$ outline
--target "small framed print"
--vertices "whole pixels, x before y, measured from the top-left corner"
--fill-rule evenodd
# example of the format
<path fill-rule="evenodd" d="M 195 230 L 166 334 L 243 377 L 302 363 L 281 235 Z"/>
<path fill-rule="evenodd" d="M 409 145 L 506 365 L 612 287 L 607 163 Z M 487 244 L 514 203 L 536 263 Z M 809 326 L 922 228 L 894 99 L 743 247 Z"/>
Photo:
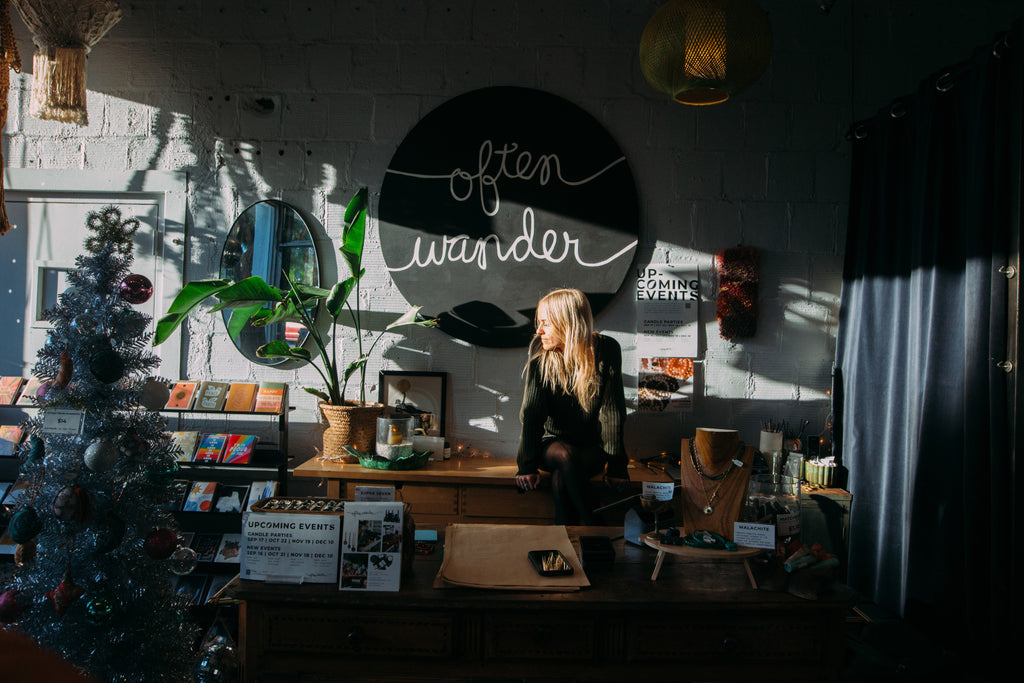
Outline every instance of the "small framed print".
<path fill-rule="evenodd" d="M 414 415 L 417 419 L 415 428 L 428 436 L 444 436 L 446 417 L 445 405 L 446 395 L 446 372 L 380 371 L 378 401 L 383 404 L 387 415 L 404 414 Z"/>

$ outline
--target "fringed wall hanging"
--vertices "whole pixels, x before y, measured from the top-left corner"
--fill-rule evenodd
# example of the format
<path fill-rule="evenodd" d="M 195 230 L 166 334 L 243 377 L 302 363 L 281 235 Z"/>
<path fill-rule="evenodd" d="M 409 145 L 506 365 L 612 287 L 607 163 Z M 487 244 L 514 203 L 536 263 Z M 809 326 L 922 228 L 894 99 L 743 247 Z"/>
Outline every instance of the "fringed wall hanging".
<path fill-rule="evenodd" d="M 32 33 L 36 50 L 33 57 L 33 77 L 29 113 L 36 118 L 76 124 L 83 126 L 88 124 L 86 96 L 86 54 L 122 17 L 121 7 L 113 0 L 13 0 L 22 18 Z"/>
<path fill-rule="evenodd" d="M 5 129 L 8 110 L 8 95 L 10 87 L 10 70 L 21 72 L 21 62 L 11 22 L 8 0 L 0 0 L 0 132 Z M 4 161 L 2 144 L 0 144 L 0 235 L 6 234 L 11 228 L 6 209 L 3 180 Z"/>
<path fill-rule="evenodd" d="M 758 248 L 749 246 L 722 249 L 716 256 L 716 268 L 718 273 L 719 287 L 717 302 L 717 315 L 721 337 L 732 342 L 752 337 L 756 334 L 758 311 Z"/>

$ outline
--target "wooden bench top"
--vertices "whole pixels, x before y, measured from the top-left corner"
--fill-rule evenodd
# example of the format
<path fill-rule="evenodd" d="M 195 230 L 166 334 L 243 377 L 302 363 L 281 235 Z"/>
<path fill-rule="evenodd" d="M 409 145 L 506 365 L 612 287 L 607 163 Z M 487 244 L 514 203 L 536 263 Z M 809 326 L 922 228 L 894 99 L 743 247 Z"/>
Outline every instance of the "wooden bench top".
<path fill-rule="evenodd" d="M 325 461 L 315 457 L 294 468 L 294 476 L 334 480 L 361 481 L 380 481 L 487 485 L 511 487 L 517 470 L 516 462 L 513 458 L 490 457 L 456 457 L 444 461 L 429 462 L 425 467 L 414 470 L 383 470 L 366 468 L 358 464 Z M 668 482 L 672 479 L 662 471 L 631 461 L 628 469 L 631 482 L 655 481 Z M 542 477 L 547 477 L 547 473 L 542 473 Z"/>

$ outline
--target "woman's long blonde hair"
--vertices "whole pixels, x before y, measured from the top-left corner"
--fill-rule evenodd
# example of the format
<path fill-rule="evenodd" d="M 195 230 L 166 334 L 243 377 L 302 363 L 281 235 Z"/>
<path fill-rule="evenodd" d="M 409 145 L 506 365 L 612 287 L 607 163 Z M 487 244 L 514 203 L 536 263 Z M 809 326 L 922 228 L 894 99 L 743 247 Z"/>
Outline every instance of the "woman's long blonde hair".
<path fill-rule="evenodd" d="M 541 381 L 543 385 L 575 396 L 586 411 L 590 412 L 599 388 L 594 350 L 595 336 L 591 307 L 585 295 L 579 289 L 558 289 L 550 292 L 540 299 L 537 309 L 546 308 L 548 322 L 552 325 L 563 341 L 563 348 L 545 351 L 536 333 L 531 341 L 527 365 L 535 358 L 540 360 Z"/>

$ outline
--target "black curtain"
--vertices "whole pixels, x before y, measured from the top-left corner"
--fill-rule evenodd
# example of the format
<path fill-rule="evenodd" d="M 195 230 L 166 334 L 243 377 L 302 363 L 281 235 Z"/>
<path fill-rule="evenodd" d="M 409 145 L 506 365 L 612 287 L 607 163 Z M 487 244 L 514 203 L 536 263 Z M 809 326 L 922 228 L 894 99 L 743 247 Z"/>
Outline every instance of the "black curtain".
<path fill-rule="evenodd" d="M 849 222 L 837 348 L 836 412 L 841 416 L 836 442 L 852 491 L 849 582 L 866 597 L 900 615 L 957 651 L 973 650 L 983 668 L 995 656 L 1015 654 L 1019 645 L 1009 643 L 1021 618 L 1015 585 L 1016 485 L 1008 403 L 1009 377 L 1000 363 L 1014 356 L 1007 343 L 1008 280 L 1000 270 L 1012 259 L 1011 240 L 1021 228 L 1022 89 L 1024 85 L 1024 32 L 1019 20 L 1006 34 L 975 52 L 970 60 L 928 77 L 914 93 L 850 129 L 853 149 Z"/>

